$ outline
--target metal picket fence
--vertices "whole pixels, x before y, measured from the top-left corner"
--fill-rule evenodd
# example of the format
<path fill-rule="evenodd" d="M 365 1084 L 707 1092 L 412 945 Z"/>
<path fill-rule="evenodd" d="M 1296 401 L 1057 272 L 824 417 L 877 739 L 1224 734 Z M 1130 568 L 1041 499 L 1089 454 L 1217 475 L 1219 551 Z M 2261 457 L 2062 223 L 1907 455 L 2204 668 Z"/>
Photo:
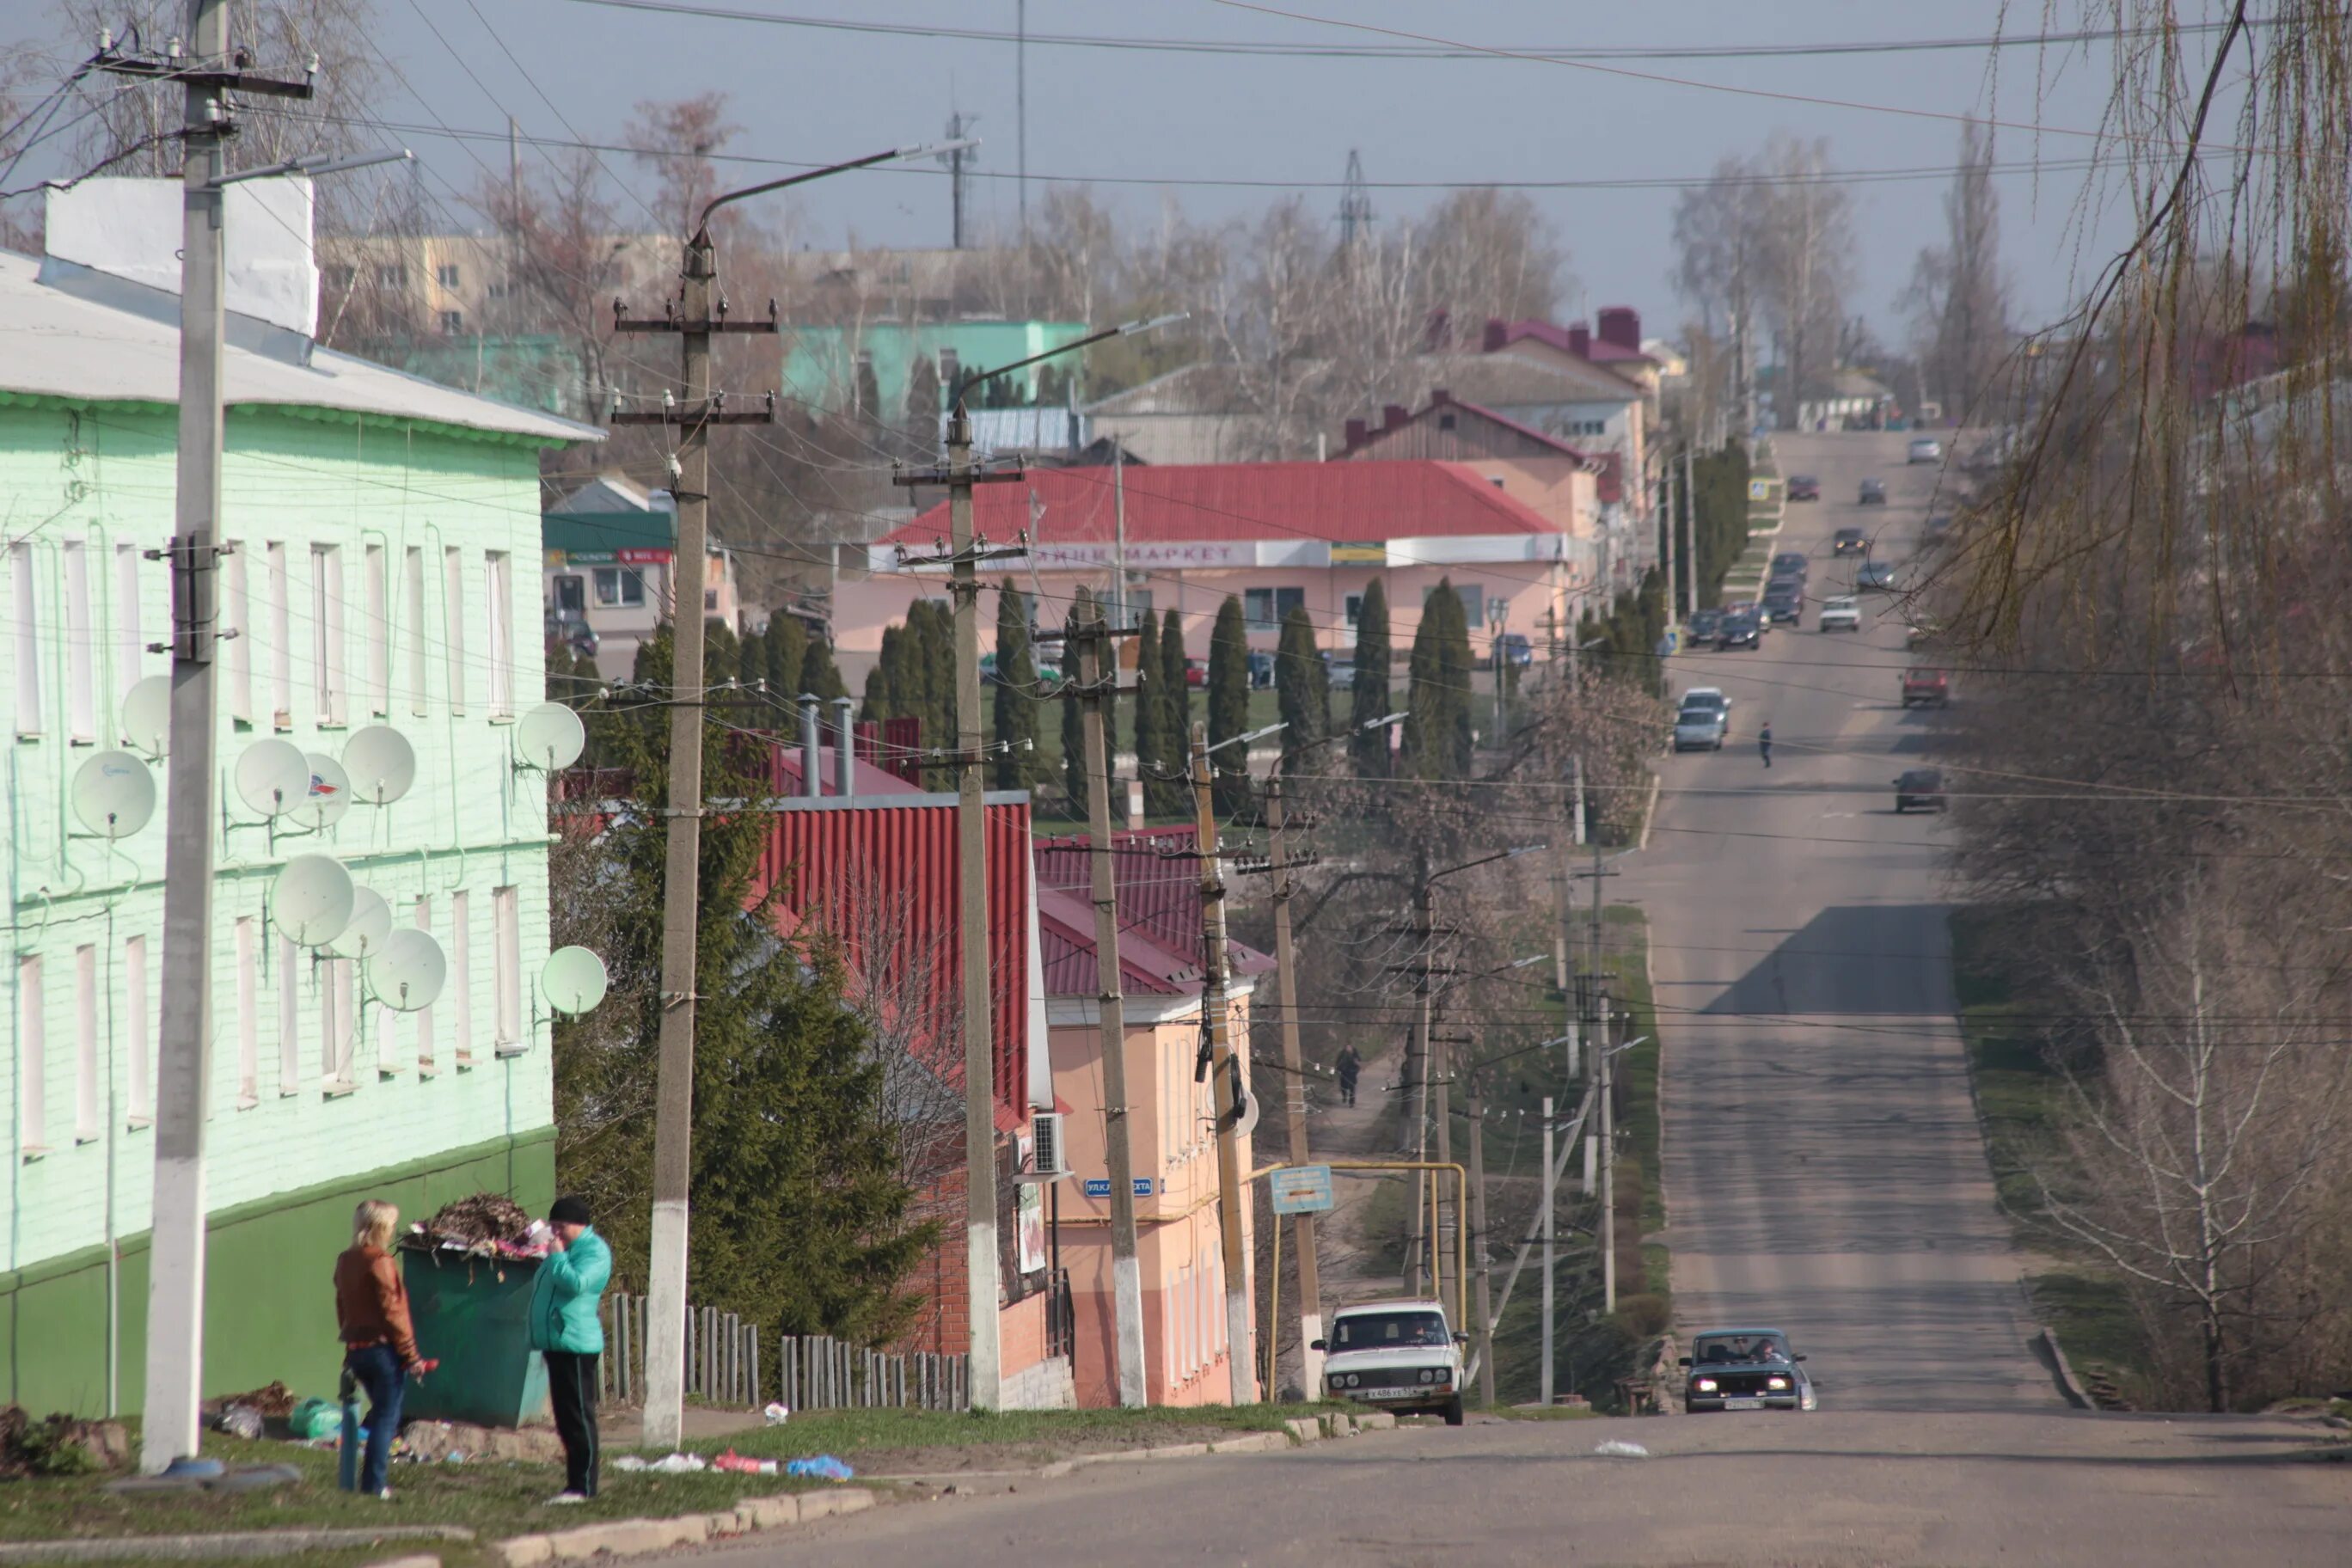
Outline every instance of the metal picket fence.
<path fill-rule="evenodd" d="M 898 1407 L 960 1410 L 971 1407 L 967 1355 L 880 1352 L 826 1336 L 786 1337 L 776 1345 L 773 1365 L 763 1361 L 761 1330 L 734 1314 L 688 1306 L 686 1394 L 717 1405 L 755 1409 L 776 1398 L 793 1410 Z M 600 1400 L 625 1405 L 642 1403 L 645 1392 L 644 1359 L 647 1302 L 646 1297 L 611 1291 L 601 1305 L 607 1348 L 600 1363 Z"/>

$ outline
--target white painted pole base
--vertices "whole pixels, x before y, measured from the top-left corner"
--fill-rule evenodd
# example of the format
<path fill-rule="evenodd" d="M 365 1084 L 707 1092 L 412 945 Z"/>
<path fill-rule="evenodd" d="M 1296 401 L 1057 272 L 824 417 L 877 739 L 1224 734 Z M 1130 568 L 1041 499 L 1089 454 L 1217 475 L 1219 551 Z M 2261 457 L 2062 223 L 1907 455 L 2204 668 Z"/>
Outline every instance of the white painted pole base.
<path fill-rule="evenodd" d="M 668 1452 L 681 1446 L 686 1358 L 687 1280 L 689 1205 L 684 1199 L 656 1200 L 651 1220 L 646 1351 L 646 1396 L 643 1415 L 643 1446 Z"/>
<path fill-rule="evenodd" d="M 1148 1368 L 1146 1360 L 1139 1259 L 1126 1257 L 1114 1261 L 1114 1305 L 1117 1337 L 1117 1368 L 1119 1405 L 1126 1408 L 1142 1408 L 1149 1405 Z"/>
<path fill-rule="evenodd" d="M 1320 1399 L 1323 1392 L 1323 1371 L 1325 1352 L 1313 1347 L 1322 1338 L 1324 1331 L 1322 1317 L 1318 1310 L 1302 1313 L 1299 1321 L 1302 1350 L 1302 1396 L 1309 1402 Z"/>
<path fill-rule="evenodd" d="M 971 1297 L 969 1304 L 970 1339 L 969 1382 L 971 1404 L 974 1410 L 996 1411 L 1002 1407 L 1002 1366 L 997 1230 L 993 1224 L 968 1224 L 968 1277 Z"/>
<path fill-rule="evenodd" d="M 155 1193 L 151 1247 L 146 1365 L 140 1463 L 142 1474 L 159 1474 L 175 1459 L 197 1456 L 200 1438 L 204 1312 L 206 1265 L 205 1162 L 197 1157 L 158 1157 L 155 1166 Z"/>
<path fill-rule="evenodd" d="M 1249 1297 L 1245 1283 L 1238 1288 L 1229 1286 L 1226 1294 L 1227 1335 L 1232 1405 L 1256 1404 L 1259 1399 Z"/>

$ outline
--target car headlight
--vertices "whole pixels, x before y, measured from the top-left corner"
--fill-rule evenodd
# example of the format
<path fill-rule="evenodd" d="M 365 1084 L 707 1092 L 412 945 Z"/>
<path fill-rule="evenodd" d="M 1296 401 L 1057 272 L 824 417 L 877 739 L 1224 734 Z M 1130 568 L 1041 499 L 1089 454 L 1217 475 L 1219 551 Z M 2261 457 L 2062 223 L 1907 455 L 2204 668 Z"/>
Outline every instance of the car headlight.
<path fill-rule="evenodd" d="M 1717 1384 L 1715 1379 L 1703 1377 L 1696 1380 L 1695 1387 L 1699 1393 L 1713 1393 L 1717 1391 Z"/>
<path fill-rule="evenodd" d="M 1345 1376 L 1344 1382 L 1346 1386 L 1352 1388 L 1359 1386 L 1361 1381 L 1360 1374 L 1349 1373 Z"/>
<path fill-rule="evenodd" d="M 1767 1381 L 1768 1389 L 1775 1391 L 1786 1391 L 1790 1385 L 1789 1381 L 1785 1376 L 1769 1376 Z"/>

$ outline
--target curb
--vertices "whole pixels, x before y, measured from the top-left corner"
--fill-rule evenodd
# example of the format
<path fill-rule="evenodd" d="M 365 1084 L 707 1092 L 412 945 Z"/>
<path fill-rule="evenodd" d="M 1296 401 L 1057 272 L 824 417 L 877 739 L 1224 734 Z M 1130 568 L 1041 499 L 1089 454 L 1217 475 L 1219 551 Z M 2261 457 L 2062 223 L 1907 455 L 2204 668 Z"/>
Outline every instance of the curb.
<path fill-rule="evenodd" d="M 1644 805 L 1642 832 L 1635 847 L 1636 850 L 1646 850 L 1656 811 L 1657 802 L 1662 784 L 1662 775 L 1653 772 L 1647 799 Z"/>
<path fill-rule="evenodd" d="M 719 1539 L 790 1527 L 824 1518 L 863 1511 L 876 1505 L 874 1493 L 863 1489 L 846 1488 L 834 1490 L 780 1494 L 741 1500 L 733 1511 L 652 1519 L 612 1521 L 561 1531 L 523 1535 L 495 1543 L 488 1549 L 494 1559 L 511 1568 L 535 1568 L 538 1564 L 589 1559 L 601 1554 L 622 1556 L 647 1554 Z"/>
<path fill-rule="evenodd" d="M 1081 1455 L 1050 1463 L 1033 1472 L 1041 1479 L 1059 1479 L 1085 1468 L 1105 1464 L 1146 1462 L 1217 1455 L 1285 1451 L 1328 1438 L 1336 1439 L 1368 1431 L 1393 1429 L 1397 1422 L 1393 1413 L 1372 1411 L 1359 1415 L 1339 1414 L 1296 1418 L 1286 1422 L 1285 1430 L 1253 1433 L 1216 1440 Z"/>
<path fill-rule="evenodd" d="M 227 1557 L 292 1557 L 311 1552 L 364 1546 L 394 1541 L 471 1542 L 475 1531 L 462 1526 L 394 1525 L 387 1527 L 253 1531 L 203 1535 L 142 1536 L 85 1540 L 13 1542 L 0 1546 L 0 1563 L 79 1563 L 142 1559 L 189 1560 Z"/>
<path fill-rule="evenodd" d="M 2052 1356 L 2062 1392 L 2075 1407 L 2094 1415 L 2100 1414 L 2100 1406 L 2089 1395 L 2074 1372 L 2053 1331 L 2045 1325 L 2039 1329 L 2040 1336 Z"/>

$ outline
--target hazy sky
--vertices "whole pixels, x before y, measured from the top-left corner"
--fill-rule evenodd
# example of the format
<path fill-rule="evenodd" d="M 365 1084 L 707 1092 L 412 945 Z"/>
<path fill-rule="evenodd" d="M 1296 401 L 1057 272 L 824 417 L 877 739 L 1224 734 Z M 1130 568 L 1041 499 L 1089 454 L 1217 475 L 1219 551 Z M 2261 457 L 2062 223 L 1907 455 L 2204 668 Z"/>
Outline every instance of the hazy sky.
<path fill-rule="evenodd" d="M 1349 151 L 1360 150 L 1378 215 L 1410 215 L 1437 198 L 1435 188 L 1378 189 L 1380 182 L 1689 180 L 1779 129 L 1828 139 L 1842 168 L 1931 172 L 1855 185 L 1863 281 L 1853 305 L 1890 334 L 1902 330 L 1895 304 L 1919 247 L 1936 237 L 1958 126 L 1946 120 L 1736 93 L 1726 87 L 2078 130 L 2095 125 L 2107 79 L 2106 50 L 1969 47 L 1824 56 L 1748 53 L 1789 45 L 1969 39 L 2042 26 L 2040 0 L 1649 0 L 1635 5 L 1505 0 L 1274 0 L 1278 7 L 1498 47 L 1723 49 L 1730 58 L 1607 58 L 1613 68 L 1689 79 L 1693 86 L 1519 59 L 1277 58 L 1030 45 L 1026 157 L 1033 209 L 1050 182 L 1083 182 L 1139 217 L 1171 195 L 1196 217 L 1247 215 L 1288 188 L 1335 212 Z M 1014 47 L 1003 42 L 864 33 L 656 14 L 569 0 L 375 0 L 380 46 L 413 90 L 394 85 L 384 110 L 426 165 L 425 186 L 453 211 L 487 169 L 503 173 L 508 113 L 530 135 L 615 142 L 635 101 L 724 90 L 740 131 L 730 152 L 820 163 L 940 134 L 952 108 L 978 116 L 985 141 L 972 199 L 982 219 L 1011 225 L 1018 210 Z M 1570 254 L 1570 314 L 1620 301 L 1639 307 L 1652 331 L 1670 331 L 1685 310 L 1668 284 L 1673 188 L 1530 190 Z M 1030 33 L 1339 46 L 1401 46 L 1407 40 L 1200 0 L 1028 0 Z M 845 175 L 799 194 L 797 235 L 814 244 L 944 245 L 950 228 L 944 172 Z M 2078 237 L 2068 226 L 2083 177 L 2076 169 L 2001 174 L 2005 253 L 2028 314 L 2047 314 L 2066 298 Z M 715 0 L 737 12 L 1011 32 L 1017 0 Z M 2088 148 L 2078 137 L 2003 129 L 1998 145 L 2002 163 L 2072 160 Z M 648 173 L 617 153 L 605 162 L 625 187 L 650 191 Z M 438 126 L 501 132 L 498 142 L 460 142 L 436 133 Z M 2074 0 L 2054 0 L 2062 27 L 2074 22 Z M 1276 182 L 1278 190 L 1213 182 Z M 0 0 L 4 13 L 37 0 Z"/>

